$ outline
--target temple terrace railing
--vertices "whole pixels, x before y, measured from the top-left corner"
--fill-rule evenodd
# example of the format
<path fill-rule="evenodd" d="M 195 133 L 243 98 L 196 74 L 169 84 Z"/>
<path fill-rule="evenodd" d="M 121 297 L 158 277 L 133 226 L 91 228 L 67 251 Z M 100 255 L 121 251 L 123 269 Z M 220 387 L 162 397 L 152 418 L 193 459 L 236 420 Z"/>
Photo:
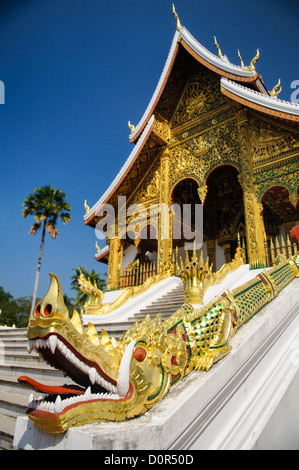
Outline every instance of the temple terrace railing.
<path fill-rule="evenodd" d="M 127 287 L 139 286 L 145 283 L 147 279 L 157 274 L 156 262 L 152 262 L 140 263 L 138 259 L 134 262 L 126 266 L 124 270 L 119 277 L 119 288 L 123 289 Z"/>
<path fill-rule="evenodd" d="M 275 261 L 280 254 L 284 256 L 287 260 L 297 252 L 297 247 L 296 243 L 292 243 L 288 234 L 285 239 L 283 235 L 265 239 L 265 245 L 266 263 L 261 260 L 251 260 L 250 265 L 252 269 L 270 267 L 274 266 Z M 127 287 L 132 287 L 141 285 L 145 283 L 147 279 L 157 274 L 157 267 L 155 262 L 151 262 L 141 263 L 138 259 L 133 263 L 131 263 L 125 267 L 124 271 L 120 274 L 119 279 L 118 288 L 123 289 Z M 172 260 L 171 260 L 173 275 L 179 275 L 178 260 L 178 253 L 177 248 L 172 255 Z"/>
<path fill-rule="evenodd" d="M 296 243 L 292 243 L 291 239 L 290 239 L 289 235 L 285 236 L 281 235 L 275 237 L 269 238 L 265 238 L 264 244 L 265 246 L 266 261 L 266 265 L 262 262 L 258 260 L 253 260 L 250 262 L 251 268 L 257 268 L 270 267 L 274 266 L 276 260 L 279 255 L 283 255 L 287 260 L 297 253 L 297 247 Z"/>

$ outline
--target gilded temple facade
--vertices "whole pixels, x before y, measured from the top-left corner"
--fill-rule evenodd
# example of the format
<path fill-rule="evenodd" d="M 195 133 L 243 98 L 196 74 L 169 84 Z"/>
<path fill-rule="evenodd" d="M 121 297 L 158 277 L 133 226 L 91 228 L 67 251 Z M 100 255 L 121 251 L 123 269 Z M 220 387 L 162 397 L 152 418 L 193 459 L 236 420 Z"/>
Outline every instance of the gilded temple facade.
<path fill-rule="evenodd" d="M 259 51 L 249 65 L 245 66 L 240 55 L 240 65 L 233 64 L 222 53 L 215 37 L 216 55 L 204 48 L 177 19 L 177 27 L 167 59 L 157 87 L 141 120 L 135 127 L 129 123 L 130 133 L 129 138 L 134 148 L 120 171 L 103 196 L 90 208 L 86 205 L 85 224 L 94 228 L 103 216 L 103 207 L 107 204 L 113 206 L 117 215 L 122 209 L 118 201 L 125 201 L 126 208 L 141 204 L 148 210 L 138 221 L 138 236 L 133 236 L 128 228 L 134 219 L 134 213 L 126 212 L 126 223 L 120 227 L 116 220 L 113 229 L 113 237 L 107 237 L 105 249 L 97 250 L 96 259 L 108 264 L 107 289 L 116 289 L 137 283 L 136 277 L 132 280 L 135 262 L 138 266 L 139 284 L 149 277 L 166 269 L 184 253 L 184 237 L 174 238 L 171 231 L 173 222 L 171 208 L 173 204 L 203 205 L 203 251 L 215 270 L 231 260 L 239 243 L 245 249 L 247 261 L 253 266 L 267 266 L 267 247 L 271 247 L 272 240 L 287 236 L 290 230 L 299 221 L 299 105 L 278 99 L 279 85 L 269 92 L 256 69 Z M 168 220 L 170 237 L 164 238 L 160 206 L 170 207 Z"/>

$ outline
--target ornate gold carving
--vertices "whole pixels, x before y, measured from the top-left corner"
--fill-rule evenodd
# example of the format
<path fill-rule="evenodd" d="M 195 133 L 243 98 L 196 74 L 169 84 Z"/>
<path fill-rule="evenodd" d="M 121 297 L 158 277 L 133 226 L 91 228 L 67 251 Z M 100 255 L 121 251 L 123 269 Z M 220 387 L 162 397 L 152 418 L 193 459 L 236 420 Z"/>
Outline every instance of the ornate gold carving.
<path fill-rule="evenodd" d="M 259 263 L 264 266 L 266 265 L 266 256 L 264 243 L 265 231 L 262 213 L 262 208 L 258 203 L 253 184 L 252 167 L 252 161 L 251 146 L 249 130 L 248 114 L 241 111 L 238 115 L 238 127 L 242 156 L 242 170 L 239 179 L 243 189 L 244 208 L 246 225 L 246 233 L 248 257 L 250 263 L 255 263 L 257 259 Z"/>
<path fill-rule="evenodd" d="M 100 337 L 91 323 L 85 330 L 76 311 L 71 319 L 64 303 L 60 283 L 55 275 L 51 276 L 51 285 L 49 291 L 36 307 L 34 314 L 30 319 L 27 334 L 31 348 L 36 348 L 41 356 L 50 364 L 56 367 L 60 367 L 79 383 L 80 387 L 49 387 L 50 393 L 35 401 L 27 412 L 29 417 L 37 427 L 46 432 L 61 433 L 74 426 L 80 426 L 101 421 L 121 421 L 144 413 L 165 397 L 171 387 L 175 385 L 194 369 L 209 371 L 214 364 L 231 351 L 230 339 L 245 322 L 267 305 L 299 274 L 299 255 L 297 253 L 287 262 L 282 254 L 278 256 L 277 265 L 234 290 L 229 291 L 197 310 L 187 303 L 162 323 L 160 315 L 153 319 L 148 316 L 141 322 L 137 322 L 116 341 L 103 330 Z M 96 382 L 108 392 L 103 395 L 92 387 Z M 53 394 L 59 396 L 53 403 Z M 44 386 L 35 382 L 34 387 Z M 31 379 L 24 378 L 27 385 Z M 60 354 L 55 353 L 57 347 Z"/>
<path fill-rule="evenodd" d="M 173 9 L 173 15 L 177 21 L 177 25 L 176 28 L 178 31 L 182 28 L 182 26 L 180 22 L 179 18 L 176 12 L 174 4 L 172 5 Z"/>
<path fill-rule="evenodd" d="M 135 130 L 135 126 L 130 123 L 132 122 L 128 121 L 128 126 L 132 134 Z"/>
<path fill-rule="evenodd" d="M 161 139 L 162 144 L 164 144 L 164 145 L 168 142 L 170 134 L 169 133 L 169 128 L 168 123 L 161 119 L 160 119 L 156 116 L 155 115 L 154 127 L 153 131 L 155 132 L 157 136 Z"/>
<path fill-rule="evenodd" d="M 169 166 L 170 152 L 168 148 L 166 147 L 160 159 L 160 191 L 159 204 L 161 209 L 159 213 L 159 223 L 158 246 L 158 259 L 157 264 L 158 268 L 158 272 L 162 272 L 164 266 L 169 263 L 169 254 L 171 251 L 172 239 L 169 232 L 169 217 L 168 208 L 166 212 L 164 209 L 169 207 L 170 203 L 169 190 Z"/>
<path fill-rule="evenodd" d="M 172 269 L 164 269 L 162 272 L 148 278 L 143 284 L 139 286 L 135 286 L 127 287 L 123 289 L 117 298 L 112 302 L 108 304 L 103 305 L 93 312 L 93 315 L 104 315 L 110 313 L 125 304 L 129 299 L 134 298 L 142 294 L 155 285 L 160 282 L 172 276 Z"/>
<path fill-rule="evenodd" d="M 90 207 L 87 205 L 87 201 L 85 199 L 84 206 L 85 210 L 85 214 L 86 214 L 90 211 Z"/>
<path fill-rule="evenodd" d="M 258 60 L 260 56 L 259 49 L 257 49 L 257 53 L 255 57 L 251 60 L 249 67 L 248 65 L 248 70 L 253 71 L 255 70 L 255 65 Z"/>
<path fill-rule="evenodd" d="M 210 286 L 218 284 L 223 281 L 226 276 L 240 267 L 244 262 L 244 254 L 242 249 L 238 247 L 233 261 L 224 264 L 218 272 L 214 273 L 212 271 L 213 266 L 209 264 L 209 258 L 207 258 L 205 264 L 203 260 L 203 253 L 201 249 L 199 260 L 194 249 L 191 260 L 189 258 L 188 252 L 186 252 L 186 259 L 184 265 L 181 259 L 181 269 L 180 276 L 184 284 L 184 295 L 187 303 L 196 304 L 203 304 L 205 293 Z"/>
<path fill-rule="evenodd" d="M 221 51 L 220 47 L 217 41 L 216 36 L 214 36 L 214 39 L 215 45 L 218 51 L 218 56 L 219 58 L 223 57 L 223 55 Z"/>
<path fill-rule="evenodd" d="M 87 280 L 79 267 L 80 274 L 78 280 L 78 285 L 81 291 L 88 295 L 88 300 L 84 304 L 84 310 L 85 314 L 92 314 L 100 308 L 102 307 L 102 303 L 104 296 L 101 290 L 97 287 L 96 283 L 92 284 L 89 278 Z"/>
<path fill-rule="evenodd" d="M 222 106 L 226 103 L 221 93 L 218 80 L 211 74 L 207 73 L 203 73 L 201 69 L 195 68 L 191 78 L 188 83 L 185 92 L 182 97 L 181 101 L 173 118 L 171 123 L 173 128 L 194 120 Z"/>
<path fill-rule="evenodd" d="M 270 93 L 270 96 L 279 96 L 280 92 L 281 94 L 282 89 L 281 84 L 281 80 L 279 79 L 278 83 L 274 86 Z"/>
<path fill-rule="evenodd" d="M 108 239 L 109 247 L 109 256 L 108 265 L 107 286 L 108 290 L 118 289 L 118 280 L 120 271 L 120 267 L 121 263 L 119 257 L 119 253 L 122 254 L 120 242 L 116 234 L 114 239 Z"/>
<path fill-rule="evenodd" d="M 253 158 L 253 163 L 258 164 L 269 162 L 269 159 L 273 161 L 284 156 L 299 152 L 299 138 L 298 134 L 289 132 L 270 123 L 259 119 L 250 119 L 250 134 Z"/>
<path fill-rule="evenodd" d="M 194 177 L 199 185 L 201 193 L 201 201 L 204 195 L 205 189 L 205 180 L 210 172 L 220 164 L 229 163 L 240 169 L 240 150 L 236 126 L 234 121 L 230 121 L 210 130 L 203 134 L 188 140 L 172 149 L 169 171 L 170 179 L 170 188 L 173 188 L 177 181 L 185 177 Z"/>
<path fill-rule="evenodd" d="M 131 204 L 145 204 L 152 200 L 158 200 L 159 196 L 160 186 L 160 165 L 159 158 L 156 158 L 152 164 L 142 180 L 141 180 L 139 185 L 133 194 L 128 198 L 127 202 Z"/>
<path fill-rule="evenodd" d="M 238 55 L 241 65 L 241 67 L 245 68 L 245 66 L 239 50 L 238 51 Z"/>

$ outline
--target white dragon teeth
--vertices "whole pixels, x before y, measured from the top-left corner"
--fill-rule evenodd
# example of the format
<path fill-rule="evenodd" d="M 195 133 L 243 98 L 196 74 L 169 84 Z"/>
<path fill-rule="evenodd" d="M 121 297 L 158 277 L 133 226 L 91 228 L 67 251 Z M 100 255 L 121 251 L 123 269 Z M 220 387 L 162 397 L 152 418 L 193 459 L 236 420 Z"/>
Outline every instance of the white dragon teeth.
<path fill-rule="evenodd" d="M 63 408 L 62 403 L 62 401 L 60 395 L 57 395 L 55 403 L 54 408 L 55 413 L 57 413 L 61 412 Z"/>
<path fill-rule="evenodd" d="M 29 353 L 34 349 L 37 351 L 42 348 L 47 348 L 51 350 L 52 354 L 54 354 L 57 348 L 65 357 L 81 371 L 89 376 L 89 379 L 92 385 L 96 383 L 105 389 L 112 394 L 117 394 L 115 395 L 119 397 L 117 387 L 104 379 L 97 371 L 94 367 L 90 367 L 82 361 L 55 335 L 50 335 L 47 339 L 43 339 L 39 338 L 35 340 L 28 340 L 27 348 Z M 129 379 L 129 371 L 127 367 L 125 367 L 127 376 L 125 381 L 127 386 Z M 124 387 L 121 387 L 122 393 Z"/>
<path fill-rule="evenodd" d="M 127 347 L 126 348 L 122 358 L 118 372 L 117 383 L 117 392 L 119 396 L 124 397 L 128 393 L 129 389 L 129 374 L 132 355 L 133 350 L 136 343 L 136 341 L 131 341 Z"/>
<path fill-rule="evenodd" d="M 98 376 L 96 369 L 94 368 L 90 368 L 89 371 L 89 376 L 90 382 L 91 382 L 93 386 L 96 380 L 97 374 Z"/>
<path fill-rule="evenodd" d="M 34 398 L 33 394 L 30 395 L 28 402 L 28 407 L 34 409 L 46 411 L 53 413 L 60 413 L 66 407 L 74 404 L 78 404 L 82 402 L 93 400 L 105 399 L 110 400 L 116 400 L 120 399 L 120 396 L 116 394 L 102 393 L 91 393 L 90 387 L 88 387 L 84 394 L 76 395 L 64 399 L 59 395 L 57 395 L 55 402 L 50 402 L 43 398 L 44 397 L 39 397 L 39 399 Z"/>
<path fill-rule="evenodd" d="M 49 344 L 52 354 L 56 353 L 55 352 L 56 347 L 58 339 L 55 335 L 51 335 L 48 339 L 47 342 L 49 342 Z"/>

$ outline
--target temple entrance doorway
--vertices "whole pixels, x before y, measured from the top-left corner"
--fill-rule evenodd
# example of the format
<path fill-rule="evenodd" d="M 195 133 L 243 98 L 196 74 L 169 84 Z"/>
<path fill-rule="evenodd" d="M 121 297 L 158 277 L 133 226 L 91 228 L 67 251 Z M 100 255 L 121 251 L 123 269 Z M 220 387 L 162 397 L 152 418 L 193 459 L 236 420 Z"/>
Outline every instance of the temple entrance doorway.
<path fill-rule="evenodd" d="M 229 263 L 234 257 L 238 243 L 238 237 L 240 237 L 240 241 L 246 249 L 246 232 L 243 199 L 243 191 L 238 178 L 239 174 L 237 169 L 230 165 L 221 165 L 212 171 L 207 179 L 207 193 L 204 205 L 204 236 L 208 249 L 209 256 L 217 270 L 225 263 Z"/>
<path fill-rule="evenodd" d="M 222 165 L 212 171 L 208 177 L 206 182 L 207 186 L 207 194 L 203 206 L 203 250 L 204 258 L 209 257 L 209 264 L 213 263 L 213 271 L 219 270 L 223 264 L 230 262 L 234 257 L 238 243 L 238 237 L 240 237 L 240 241 L 246 249 L 246 232 L 243 199 L 243 191 L 238 179 L 238 172 L 236 168 L 230 165 Z M 184 204 L 191 204 L 192 209 L 197 204 L 202 204 L 198 192 L 198 185 L 196 181 L 191 178 L 186 178 L 178 183 L 173 190 L 171 201 L 181 206 Z M 184 248 L 185 239 L 183 237 L 179 240 L 173 240 L 173 248 L 178 247 L 180 251 L 180 255 L 184 258 L 181 253 Z"/>
<path fill-rule="evenodd" d="M 194 231 L 200 226 L 200 222 L 196 221 L 196 217 L 202 217 L 201 211 L 197 211 L 196 206 L 201 206 L 202 204 L 198 194 L 198 183 L 193 179 L 187 178 L 180 181 L 174 188 L 171 196 L 171 200 L 173 215 L 173 220 L 172 224 L 173 228 L 172 233 L 173 237 L 172 248 L 174 249 L 179 248 L 182 254 L 186 246 L 194 241 Z"/>

